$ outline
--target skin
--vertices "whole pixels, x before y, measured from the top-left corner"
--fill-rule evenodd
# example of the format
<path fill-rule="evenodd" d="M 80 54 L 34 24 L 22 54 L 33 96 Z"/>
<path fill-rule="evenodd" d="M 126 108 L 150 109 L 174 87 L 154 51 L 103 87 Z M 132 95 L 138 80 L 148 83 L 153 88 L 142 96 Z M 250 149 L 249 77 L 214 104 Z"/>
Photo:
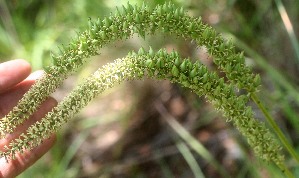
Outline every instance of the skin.
<path fill-rule="evenodd" d="M 38 78 L 42 75 L 43 71 L 38 71 L 31 74 L 31 68 L 29 63 L 24 60 L 19 59 L 6 62 L 0 64 L 0 118 L 6 115 L 17 103 L 34 82 Z M 7 162 L 4 158 L 0 158 L 0 177 L 10 178 L 11 177 L 15 177 L 21 173 L 36 162 L 40 158 L 54 145 L 56 138 L 54 134 L 48 139 L 44 140 L 43 144 L 37 147 L 32 150 L 26 150 L 22 153 L 18 153 L 15 160 L 10 160 Z M 10 140 L 18 137 L 20 133 L 24 132 L 29 126 L 37 121 L 42 119 L 45 114 L 53 108 L 57 104 L 56 100 L 52 98 L 48 98 L 41 106 L 39 110 L 33 114 L 30 118 L 17 128 L 12 134 L 8 134 L 4 139 L 0 139 L 0 150 L 3 151 L 4 149 L 4 145 L 8 144 Z"/>

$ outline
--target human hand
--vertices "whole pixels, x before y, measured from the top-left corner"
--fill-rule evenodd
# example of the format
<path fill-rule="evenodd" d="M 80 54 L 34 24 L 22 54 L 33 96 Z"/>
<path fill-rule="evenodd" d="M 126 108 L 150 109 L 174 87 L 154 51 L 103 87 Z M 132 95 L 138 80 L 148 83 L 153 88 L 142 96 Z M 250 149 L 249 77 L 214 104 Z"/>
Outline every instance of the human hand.
<path fill-rule="evenodd" d="M 35 72 L 30 75 L 31 69 L 30 65 L 26 61 L 22 60 L 13 60 L 0 64 L 0 119 L 8 113 L 17 103 L 21 99 L 23 95 L 30 87 L 34 82 L 42 73 L 42 71 Z M 10 160 L 7 162 L 4 157 L 0 158 L 0 177 L 14 177 L 20 174 L 34 163 L 43 155 L 54 145 L 56 137 L 53 135 L 48 139 L 44 140 L 42 144 L 32 150 L 25 150 L 22 154 L 18 153 L 15 160 Z M 36 112 L 26 121 L 22 125 L 18 126 L 14 132 L 8 135 L 4 138 L 0 140 L 0 150 L 4 152 L 4 146 L 9 143 L 12 139 L 16 138 L 23 132 L 32 124 L 44 117 L 44 115 L 54 107 L 57 103 L 55 99 L 49 98 L 41 105 L 40 109 Z"/>

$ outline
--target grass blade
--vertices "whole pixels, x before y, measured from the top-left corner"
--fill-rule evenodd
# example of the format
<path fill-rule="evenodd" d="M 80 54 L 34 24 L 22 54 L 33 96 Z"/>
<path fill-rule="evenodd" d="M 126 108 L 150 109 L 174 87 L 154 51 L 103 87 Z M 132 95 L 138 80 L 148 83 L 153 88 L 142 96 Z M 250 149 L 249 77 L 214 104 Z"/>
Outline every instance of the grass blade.
<path fill-rule="evenodd" d="M 196 178 L 203 178 L 205 177 L 198 164 L 194 157 L 187 146 L 183 141 L 177 141 L 176 144 L 177 147 L 180 152 L 190 167 L 195 177 Z"/>
<path fill-rule="evenodd" d="M 223 169 L 223 168 L 214 158 L 204 146 L 196 139 L 182 126 L 175 120 L 175 118 L 168 113 L 165 108 L 161 103 L 156 102 L 155 105 L 155 106 L 159 113 L 163 116 L 166 121 L 175 132 L 192 148 L 195 152 L 201 156 L 208 162 L 217 170 L 218 170 L 222 177 L 230 177 L 226 170 Z"/>

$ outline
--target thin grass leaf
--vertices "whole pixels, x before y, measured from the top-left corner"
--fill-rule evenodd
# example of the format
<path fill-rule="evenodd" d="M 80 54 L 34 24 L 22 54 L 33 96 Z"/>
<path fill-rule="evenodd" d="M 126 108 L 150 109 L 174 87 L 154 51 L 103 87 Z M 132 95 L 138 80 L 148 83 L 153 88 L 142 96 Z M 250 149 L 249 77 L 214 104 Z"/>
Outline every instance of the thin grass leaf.
<path fill-rule="evenodd" d="M 294 49 L 297 59 L 296 61 L 298 66 L 299 62 L 299 45 L 298 40 L 294 31 L 294 29 L 292 23 L 289 18 L 288 14 L 281 0 L 275 0 L 275 3 L 276 5 L 282 20 L 286 30 L 291 43 Z"/>
<path fill-rule="evenodd" d="M 63 158 L 62 158 L 60 163 L 55 166 L 57 167 L 53 169 L 53 171 L 50 176 L 53 177 L 64 177 L 64 176 L 68 169 L 68 167 L 71 161 L 78 150 L 87 137 L 89 132 L 83 132 L 81 133 L 80 133 L 70 146 L 68 148 Z"/>
<path fill-rule="evenodd" d="M 169 126 L 189 145 L 194 151 L 213 166 L 222 176 L 223 177 L 230 177 L 226 170 L 219 164 L 204 146 L 197 140 L 182 126 L 175 120 L 175 118 L 168 113 L 165 108 L 161 103 L 156 103 L 155 106 L 156 108 L 166 121 Z"/>
<path fill-rule="evenodd" d="M 176 144 L 177 147 L 180 152 L 190 167 L 193 173 L 195 178 L 205 178 L 205 177 L 198 164 L 196 160 L 185 143 L 182 141 L 177 141 Z"/>

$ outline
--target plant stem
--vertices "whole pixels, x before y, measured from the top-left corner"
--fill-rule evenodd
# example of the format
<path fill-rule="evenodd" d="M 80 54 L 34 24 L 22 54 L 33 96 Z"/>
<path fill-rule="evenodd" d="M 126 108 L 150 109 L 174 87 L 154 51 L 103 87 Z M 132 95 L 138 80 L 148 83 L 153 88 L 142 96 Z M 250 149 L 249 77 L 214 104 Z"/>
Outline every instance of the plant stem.
<path fill-rule="evenodd" d="M 295 177 L 285 165 L 284 164 L 282 165 L 277 165 L 282 171 L 283 169 L 283 173 L 289 178 L 295 178 Z"/>
<path fill-rule="evenodd" d="M 255 63 L 260 67 L 267 72 L 270 77 L 280 86 L 285 89 L 289 96 L 293 96 L 292 97 L 299 105 L 299 98 L 298 89 L 280 72 L 268 63 L 266 59 L 251 48 L 245 43 L 239 39 L 237 37 L 230 34 L 230 36 L 234 41 L 236 45 L 237 46 L 241 49 L 245 51 L 253 60 L 254 58 Z"/>
<path fill-rule="evenodd" d="M 299 157 L 295 150 L 294 150 L 292 145 L 290 144 L 285 136 L 272 117 L 256 95 L 254 92 L 252 95 L 251 93 L 251 97 L 253 100 L 257 105 L 263 113 L 267 121 L 270 125 L 276 134 L 279 138 L 282 143 L 294 159 L 299 163 Z"/>

